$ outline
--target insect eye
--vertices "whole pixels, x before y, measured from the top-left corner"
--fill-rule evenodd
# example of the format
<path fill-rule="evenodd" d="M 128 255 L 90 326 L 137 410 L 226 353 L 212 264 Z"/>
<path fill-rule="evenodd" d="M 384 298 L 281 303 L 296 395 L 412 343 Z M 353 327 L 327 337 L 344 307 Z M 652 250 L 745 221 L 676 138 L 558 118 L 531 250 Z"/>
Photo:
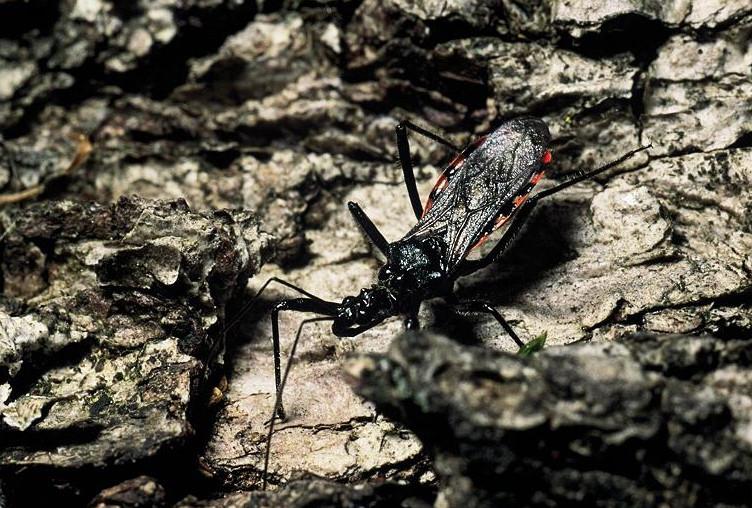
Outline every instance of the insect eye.
<path fill-rule="evenodd" d="M 545 164 L 549 164 L 552 160 L 552 155 L 550 151 L 551 150 L 546 150 L 542 156 L 541 159 L 541 163 L 545 165 Z"/>

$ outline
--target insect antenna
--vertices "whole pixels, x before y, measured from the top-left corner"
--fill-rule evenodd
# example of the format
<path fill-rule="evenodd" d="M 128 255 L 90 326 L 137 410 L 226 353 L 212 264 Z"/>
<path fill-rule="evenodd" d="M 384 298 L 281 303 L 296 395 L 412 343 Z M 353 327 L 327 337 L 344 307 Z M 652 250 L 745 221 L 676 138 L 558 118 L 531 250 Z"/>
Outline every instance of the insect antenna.
<path fill-rule="evenodd" d="M 275 396 L 275 401 L 269 424 L 266 443 L 262 481 L 262 490 L 266 490 L 268 477 L 268 469 L 270 458 L 272 436 L 277 415 L 281 406 L 282 396 L 293 362 L 303 327 L 308 323 L 324 321 L 333 321 L 333 317 L 326 316 L 307 319 L 301 322 L 296 333 L 282 379 Z"/>
<path fill-rule="evenodd" d="M 291 283 L 277 277 L 270 277 L 261 287 L 250 300 L 248 300 L 234 316 L 232 320 L 226 324 L 220 333 L 219 339 L 214 342 L 209 352 L 208 358 L 215 358 L 218 350 L 226 345 L 226 335 L 229 332 L 242 321 L 242 319 L 252 311 L 260 301 L 260 297 L 271 283 L 275 282 L 319 302 L 325 302 L 322 299 Z M 205 368 L 207 373 L 210 366 L 208 361 Z"/>
<path fill-rule="evenodd" d="M 322 301 L 322 299 L 303 289 L 295 285 L 277 277 L 270 277 L 247 303 L 245 303 L 229 323 L 224 328 L 223 333 L 226 333 L 236 326 L 256 305 L 258 302 L 260 297 L 267 288 L 272 282 L 278 283 L 303 295 L 315 300 Z"/>

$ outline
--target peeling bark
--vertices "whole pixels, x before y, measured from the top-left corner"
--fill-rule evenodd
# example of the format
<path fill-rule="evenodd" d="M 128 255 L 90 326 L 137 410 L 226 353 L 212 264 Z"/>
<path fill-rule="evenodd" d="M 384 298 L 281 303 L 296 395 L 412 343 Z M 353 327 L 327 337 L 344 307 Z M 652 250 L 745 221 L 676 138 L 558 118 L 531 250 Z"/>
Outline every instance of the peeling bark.
<path fill-rule="evenodd" d="M 749 498 L 752 457 L 749 424 L 747 376 L 735 376 L 748 368 L 750 341 L 726 341 L 707 337 L 634 335 L 616 342 L 549 348 L 530 360 L 460 345 L 443 337 L 418 333 L 395 340 L 387 356 L 364 357 L 349 366 L 358 380 L 358 391 L 385 412 L 413 429 L 430 451 L 440 482 L 437 506 L 498 506 L 502 504 L 546 506 L 578 502 L 591 506 L 747 506 Z"/>

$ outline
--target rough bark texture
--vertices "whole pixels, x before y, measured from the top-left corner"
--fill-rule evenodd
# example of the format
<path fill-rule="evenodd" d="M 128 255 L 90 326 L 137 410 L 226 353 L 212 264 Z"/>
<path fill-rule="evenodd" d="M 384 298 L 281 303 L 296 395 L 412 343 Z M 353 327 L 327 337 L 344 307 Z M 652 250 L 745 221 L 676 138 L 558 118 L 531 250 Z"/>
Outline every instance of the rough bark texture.
<path fill-rule="evenodd" d="M 184 201 L 165 202 L 123 198 L 112 206 L 66 201 L 41 201 L 5 216 L 2 258 L 4 294 L 0 307 L 0 366 L 3 378 L 0 387 L 0 431 L 3 437 L 0 465 L 28 488 L 41 478 L 55 486 L 57 478 L 98 470 L 94 477 L 105 470 L 159 458 L 192 440 L 194 413 L 206 412 L 216 365 L 224 354 L 225 303 L 259 269 L 269 239 L 259 232 L 257 218 L 246 212 L 192 212 Z"/>
<path fill-rule="evenodd" d="M 673 335 L 659 337 L 634 335 L 622 341 L 551 348 L 529 360 L 516 356 L 460 345 L 446 338 L 425 333 L 404 336 L 394 342 L 387 356 L 375 356 L 351 363 L 351 371 L 359 378 L 359 391 L 387 414 L 406 423 L 430 450 L 441 484 L 437 506 L 558 506 L 578 503 L 593 506 L 748 506 L 752 488 L 752 437 L 750 424 L 749 341 Z"/>
<path fill-rule="evenodd" d="M 2 297 L 0 301 L 0 504 L 21 505 L 54 497 L 60 504 L 224 506 L 387 506 L 585 503 L 611 506 L 747 504 L 752 492 L 750 461 L 749 341 L 752 337 L 752 7 L 748 1 L 381 0 L 229 1 L 0 0 L 0 176 Z M 354 339 L 335 339 L 324 324 L 307 326 L 284 398 L 290 418 L 275 432 L 269 479 L 279 493 L 259 493 L 265 434 L 274 394 L 267 304 L 295 293 L 273 284 L 249 313 L 243 305 L 269 276 L 279 276 L 327 299 L 338 300 L 372 283 L 379 262 L 347 214 L 346 201 L 358 201 L 389 240 L 399 239 L 414 221 L 396 160 L 394 125 L 405 117 L 464 144 L 510 116 L 540 115 L 551 127 L 555 169 L 542 186 L 578 169 L 596 166 L 648 141 L 654 147 L 607 178 L 580 184 L 543 202 L 512 250 L 498 263 L 457 283 L 459 298 L 484 298 L 501 311 L 525 339 L 547 332 L 549 349 L 529 362 L 462 344 L 512 352 L 513 345 L 492 319 L 456 316 L 440 301 L 423 305 L 421 323 L 454 341 L 427 334 L 399 338 L 402 325 L 396 318 Z M 451 153 L 414 135 L 411 143 L 423 197 Z M 351 353 L 378 355 L 359 360 L 357 389 L 378 408 L 352 392 L 341 363 Z M 302 317 L 284 312 L 281 318 L 284 354 Z M 301 469 L 324 478 L 298 477 Z"/>

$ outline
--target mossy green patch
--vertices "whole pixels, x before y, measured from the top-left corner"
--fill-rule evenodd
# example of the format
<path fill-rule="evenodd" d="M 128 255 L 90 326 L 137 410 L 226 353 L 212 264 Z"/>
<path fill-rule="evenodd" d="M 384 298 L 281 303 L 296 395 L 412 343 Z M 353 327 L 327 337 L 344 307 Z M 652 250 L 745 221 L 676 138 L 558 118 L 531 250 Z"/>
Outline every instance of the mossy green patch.
<path fill-rule="evenodd" d="M 546 340 L 547 336 L 547 332 L 544 331 L 543 333 L 528 342 L 523 346 L 522 346 L 518 352 L 518 355 L 522 357 L 528 357 L 535 353 L 539 351 L 544 347 Z"/>

